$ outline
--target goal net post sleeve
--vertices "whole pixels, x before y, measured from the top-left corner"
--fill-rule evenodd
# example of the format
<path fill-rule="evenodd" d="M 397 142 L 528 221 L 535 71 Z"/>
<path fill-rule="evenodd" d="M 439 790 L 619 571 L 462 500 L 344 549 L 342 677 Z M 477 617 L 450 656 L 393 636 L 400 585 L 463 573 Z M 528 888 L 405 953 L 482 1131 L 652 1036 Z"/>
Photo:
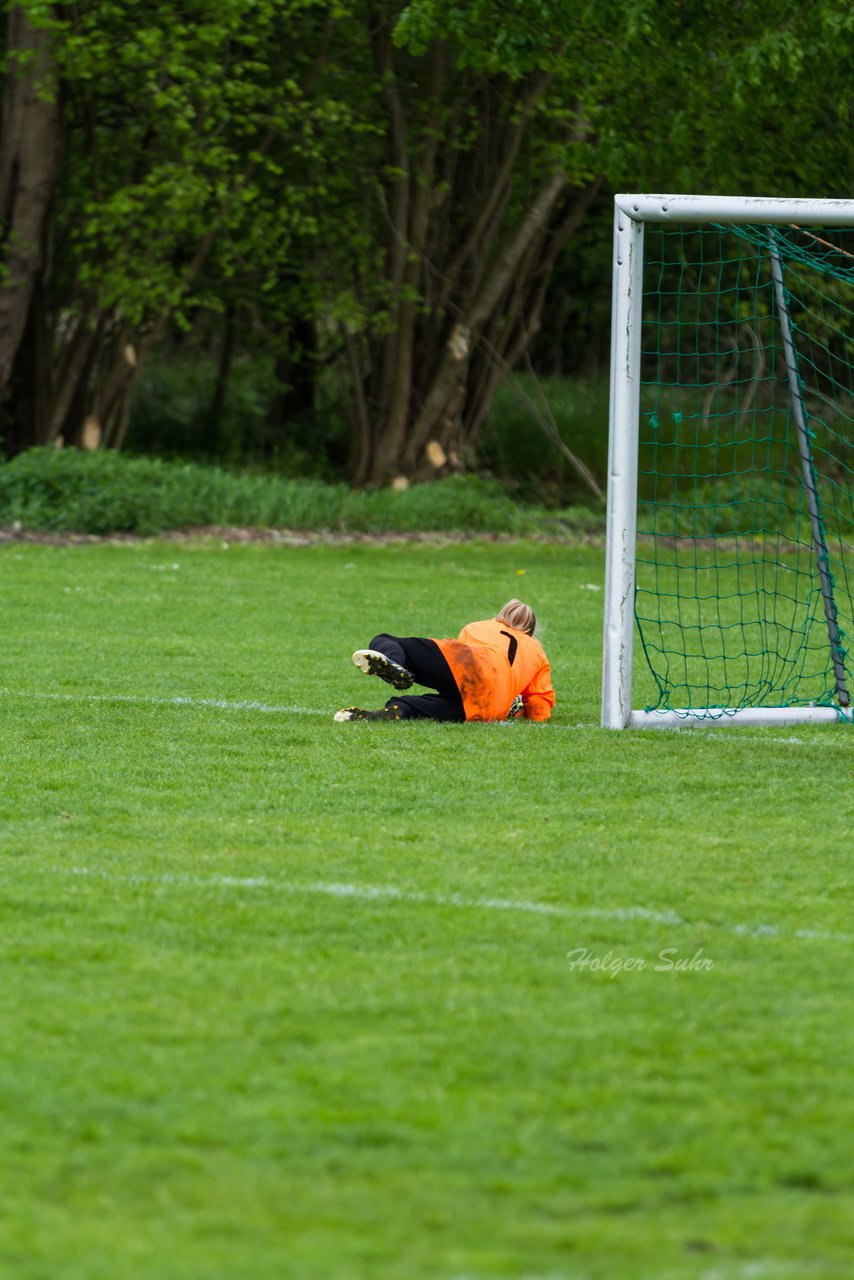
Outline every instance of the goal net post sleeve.
<path fill-rule="evenodd" d="M 634 630 L 635 553 L 638 465 L 638 430 L 640 394 L 644 223 L 628 216 L 618 207 L 615 212 L 614 231 L 610 398 L 605 589 L 605 639 L 603 649 L 602 702 L 602 725 L 611 728 L 626 727 L 631 709 Z"/>

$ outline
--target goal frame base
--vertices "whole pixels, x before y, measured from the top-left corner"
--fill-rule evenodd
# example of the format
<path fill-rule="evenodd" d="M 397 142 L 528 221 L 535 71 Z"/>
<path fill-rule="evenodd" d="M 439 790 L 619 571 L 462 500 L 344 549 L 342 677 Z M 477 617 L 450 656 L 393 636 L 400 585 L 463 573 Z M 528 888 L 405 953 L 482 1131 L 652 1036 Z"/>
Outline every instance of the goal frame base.
<path fill-rule="evenodd" d="M 735 725 L 771 727 L 835 723 L 854 724 L 854 709 L 831 706 L 793 706 L 789 707 L 756 707 L 736 709 L 717 708 L 662 710 L 632 710 L 624 727 L 634 729 L 662 728 L 667 729 L 697 729 Z"/>

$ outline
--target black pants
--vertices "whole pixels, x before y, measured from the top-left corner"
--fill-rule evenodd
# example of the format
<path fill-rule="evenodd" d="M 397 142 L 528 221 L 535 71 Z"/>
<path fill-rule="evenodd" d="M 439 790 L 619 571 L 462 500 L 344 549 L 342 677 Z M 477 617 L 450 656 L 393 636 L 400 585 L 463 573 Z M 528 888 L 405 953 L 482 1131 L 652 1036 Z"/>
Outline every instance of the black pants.
<path fill-rule="evenodd" d="M 449 666 L 434 640 L 415 637 L 395 637 L 382 632 L 371 640 L 369 648 L 380 652 L 412 673 L 417 683 L 436 690 L 436 694 L 416 695 L 396 695 L 388 700 L 385 706 L 397 708 L 401 719 L 423 718 L 441 721 L 465 721 L 465 714 L 461 696 Z"/>

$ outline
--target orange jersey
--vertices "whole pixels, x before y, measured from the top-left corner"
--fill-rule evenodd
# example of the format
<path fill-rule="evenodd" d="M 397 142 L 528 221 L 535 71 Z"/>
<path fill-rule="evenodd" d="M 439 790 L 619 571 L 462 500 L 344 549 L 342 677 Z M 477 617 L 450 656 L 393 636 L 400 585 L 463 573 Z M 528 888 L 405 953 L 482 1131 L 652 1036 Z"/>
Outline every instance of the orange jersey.
<path fill-rule="evenodd" d="M 456 639 L 440 639 L 435 641 L 449 665 L 460 692 L 467 720 L 488 721 L 505 719 L 516 696 L 521 694 L 526 718 L 543 721 L 549 719 L 555 700 L 548 661 L 540 643 L 526 633 L 493 618 L 468 624 Z"/>

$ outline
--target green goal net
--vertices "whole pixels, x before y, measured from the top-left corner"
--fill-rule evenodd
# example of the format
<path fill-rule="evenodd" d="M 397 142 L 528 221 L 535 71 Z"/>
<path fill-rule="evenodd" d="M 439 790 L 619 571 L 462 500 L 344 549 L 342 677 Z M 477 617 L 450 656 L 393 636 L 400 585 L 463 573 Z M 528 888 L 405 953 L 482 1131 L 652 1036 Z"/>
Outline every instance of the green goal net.
<path fill-rule="evenodd" d="M 720 717 L 750 707 L 848 707 L 854 686 L 854 229 L 773 225 L 649 224 L 644 229 L 640 378 L 635 617 L 647 674 L 637 663 L 635 706 Z"/>

